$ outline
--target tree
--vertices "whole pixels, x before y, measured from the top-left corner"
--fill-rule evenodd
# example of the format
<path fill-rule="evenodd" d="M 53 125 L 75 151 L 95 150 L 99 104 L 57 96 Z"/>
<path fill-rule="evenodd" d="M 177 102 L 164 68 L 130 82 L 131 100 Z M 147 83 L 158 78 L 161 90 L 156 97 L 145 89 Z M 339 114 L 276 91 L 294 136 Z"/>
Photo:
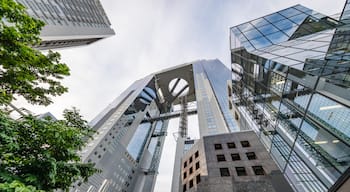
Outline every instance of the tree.
<path fill-rule="evenodd" d="M 85 180 L 97 171 L 91 163 L 81 163 L 77 151 L 82 149 L 85 144 L 85 139 L 91 136 L 93 132 L 75 108 L 72 110 L 64 110 L 64 120 L 40 119 L 33 116 L 25 116 L 22 120 L 18 121 L 11 119 L 5 113 L 0 112 L 0 185 L 0 191 L 16 191 L 21 189 L 24 191 L 52 191 L 55 189 L 61 189 L 66 190 L 75 181 L 81 179 Z"/>
<path fill-rule="evenodd" d="M 59 53 L 50 51 L 45 55 L 41 52 L 31 47 L 40 44 L 39 34 L 41 29 L 44 25 L 42 21 L 35 19 L 26 14 L 24 6 L 15 2 L 14 0 L 0 0 L 0 14 L 1 18 L 0 23 L 0 105 L 8 104 L 17 96 L 22 96 L 30 103 L 35 104 L 48 105 L 52 102 L 49 96 L 56 96 L 67 92 L 67 88 L 61 85 L 59 80 L 69 75 L 69 69 L 67 65 L 60 62 L 60 57 Z"/>
<path fill-rule="evenodd" d="M 85 145 L 86 138 L 91 137 L 92 132 L 90 128 L 80 115 L 76 109 L 64 111 L 64 120 L 40 119 L 30 115 L 16 121 L 10 118 L 5 111 L 0 109 L 0 191 L 12 192 L 17 191 L 25 192 L 40 191 L 52 191 L 56 189 L 68 189 L 73 182 L 81 179 L 85 180 L 97 171 L 92 164 L 82 163 L 77 152 Z M 46 55 L 33 48 L 40 43 L 39 33 L 45 23 L 27 15 L 24 6 L 12 0 L 0 0 L 0 106 L 9 105 L 16 97 L 21 96 L 32 104 L 47 105 L 53 102 L 49 96 L 56 96 L 67 92 L 67 88 L 60 84 L 60 80 L 69 75 L 69 69 L 67 65 L 60 62 L 60 54 L 50 51 Z"/>

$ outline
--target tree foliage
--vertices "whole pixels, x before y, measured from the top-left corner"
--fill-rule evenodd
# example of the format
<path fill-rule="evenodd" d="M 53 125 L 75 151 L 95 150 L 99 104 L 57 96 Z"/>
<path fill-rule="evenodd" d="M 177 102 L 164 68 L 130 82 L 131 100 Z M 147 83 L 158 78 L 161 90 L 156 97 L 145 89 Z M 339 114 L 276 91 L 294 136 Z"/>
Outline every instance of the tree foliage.
<path fill-rule="evenodd" d="M 86 121 L 82 118 L 76 109 L 64 111 L 64 120 L 40 119 L 33 116 L 25 116 L 19 120 L 13 120 L 0 108 L 0 191 L 13 192 L 52 191 L 56 189 L 68 189 L 73 182 L 81 179 L 85 180 L 97 171 L 92 164 L 82 163 L 77 152 L 84 146 L 87 138 L 91 137 L 92 132 Z M 44 105 L 52 103 L 50 96 L 58 96 L 68 91 L 60 82 L 64 76 L 69 76 L 69 67 L 60 62 L 60 54 L 50 51 L 45 54 L 33 48 L 40 44 L 39 34 L 44 23 L 27 15 L 25 11 L 25 7 L 13 0 L 0 0 L 0 105 L 8 105 L 20 95 L 30 103 Z"/>
<path fill-rule="evenodd" d="M 19 121 L 14 120 L 10 118 L 4 113 L 0 112 L 0 185 L 0 191 L 52 191 L 55 189 L 68 189 L 71 184 L 75 181 L 81 179 L 85 180 L 97 171 L 92 164 L 81 163 L 77 151 L 82 149 L 85 144 L 86 137 L 91 137 L 93 132 L 74 107 L 73 110 L 65 110 L 64 113 L 65 120 L 39 119 L 33 116 L 27 116 Z"/>
<path fill-rule="evenodd" d="M 51 103 L 50 95 L 55 96 L 60 95 L 67 91 L 66 87 L 62 86 L 59 80 L 65 76 L 69 75 L 69 69 L 66 64 L 60 63 L 60 55 L 56 52 L 49 51 L 46 55 L 31 47 L 38 45 L 41 41 L 39 37 L 40 31 L 45 24 L 41 21 L 33 18 L 27 15 L 24 7 L 13 0 L 0 0 L 0 14 L 1 18 L 0 23 L 0 105 L 7 104 L 11 102 L 16 96 L 23 96 L 29 103 L 36 104 L 47 105 Z"/>

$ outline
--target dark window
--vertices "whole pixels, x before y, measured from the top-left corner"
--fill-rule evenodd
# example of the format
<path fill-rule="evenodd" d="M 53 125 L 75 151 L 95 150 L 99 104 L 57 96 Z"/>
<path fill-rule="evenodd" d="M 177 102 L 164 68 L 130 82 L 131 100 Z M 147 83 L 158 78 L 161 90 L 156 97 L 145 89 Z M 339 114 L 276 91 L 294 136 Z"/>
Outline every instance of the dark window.
<path fill-rule="evenodd" d="M 225 156 L 222 154 L 218 155 L 217 156 L 217 161 L 219 162 L 223 161 L 226 161 Z"/>
<path fill-rule="evenodd" d="M 189 184 L 189 188 L 192 188 L 193 186 L 193 180 L 194 179 L 190 180 Z"/>
<path fill-rule="evenodd" d="M 184 171 L 183 176 L 184 179 L 187 178 L 187 172 L 185 172 Z"/>
<path fill-rule="evenodd" d="M 237 153 L 233 154 L 231 154 L 232 160 L 233 161 L 241 160 L 240 155 Z"/>
<path fill-rule="evenodd" d="M 193 167 L 190 167 L 189 172 L 189 174 L 192 174 L 193 172 Z"/>
<path fill-rule="evenodd" d="M 199 152 L 197 150 L 195 153 L 195 157 L 196 159 L 199 155 Z"/>
<path fill-rule="evenodd" d="M 188 161 L 184 162 L 184 168 L 188 167 L 187 166 L 187 162 Z"/>
<path fill-rule="evenodd" d="M 196 184 L 200 183 L 201 181 L 201 179 L 200 174 L 196 176 Z"/>
<path fill-rule="evenodd" d="M 243 147 L 250 147 L 250 143 L 247 141 L 241 141 L 242 148 Z"/>
<path fill-rule="evenodd" d="M 195 166 L 196 168 L 196 170 L 200 168 L 200 165 L 198 161 Z"/>
<path fill-rule="evenodd" d="M 215 144 L 214 147 L 215 145 L 215 150 L 217 150 L 222 149 L 222 145 L 220 144 Z"/>
<path fill-rule="evenodd" d="M 193 159 L 191 156 L 189 159 L 189 163 L 192 163 Z"/>
<path fill-rule="evenodd" d="M 221 177 L 228 176 L 230 176 L 230 173 L 228 168 L 220 168 L 220 171 Z"/>
<path fill-rule="evenodd" d="M 246 176 L 247 175 L 246 171 L 244 167 L 236 167 L 236 171 L 238 176 Z"/>
<path fill-rule="evenodd" d="M 233 142 L 229 142 L 231 143 L 227 143 L 227 147 L 230 148 L 236 148 L 235 143 Z"/>
<path fill-rule="evenodd" d="M 249 160 L 253 160 L 256 159 L 256 156 L 254 152 L 250 152 L 246 153 L 246 155 Z"/>
<path fill-rule="evenodd" d="M 188 189 L 186 189 L 186 184 L 184 184 L 183 187 L 183 192 L 184 192 Z"/>
<path fill-rule="evenodd" d="M 254 166 L 252 167 L 255 174 L 256 175 L 265 175 L 265 174 L 264 170 L 262 166 Z"/>

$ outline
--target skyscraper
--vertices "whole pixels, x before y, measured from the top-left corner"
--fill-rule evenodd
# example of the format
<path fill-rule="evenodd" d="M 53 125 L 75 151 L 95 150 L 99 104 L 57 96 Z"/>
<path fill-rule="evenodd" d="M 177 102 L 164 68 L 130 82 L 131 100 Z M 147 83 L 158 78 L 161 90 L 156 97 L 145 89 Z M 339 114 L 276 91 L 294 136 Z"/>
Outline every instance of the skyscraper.
<path fill-rule="evenodd" d="M 45 22 L 45 25 L 42 30 L 40 36 L 43 42 L 35 48 L 42 49 L 49 49 L 85 45 L 89 44 L 104 38 L 114 35 L 114 30 L 109 26 L 111 25 L 104 11 L 102 6 L 98 0 L 86 0 L 82 1 L 74 0 L 52 0 L 48 1 L 42 0 L 15 0 L 27 8 L 27 12 L 28 14 Z"/>
<path fill-rule="evenodd" d="M 178 157 L 182 157 L 182 152 L 186 150 L 186 146 L 192 146 L 191 142 L 186 140 L 187 132 L 187 115 L 198 114 L 200 137 L 238 130 L 228 106 L 227 82 L 230 78 L 230 71 L 218 60 L 202 60 L 181 65 L 152 74 L 135 82 L 90 123 L 97 132 L 94 137 L 80 153 L 83 161 L 94 163 L 102 172 L 92 176 L 87 183 L 76 183 L 72 186 L 71 191 L 153 191 L 154 186 L 169 119 L 180 116 L 181 121 L 178 136 Z M 181 161 L 177 161 L 179 165 L 177 168 L 179 172 Z M 175 107 L 179 105 L 181 109 L 177 111 Z M 189 102 L 195 107 L 190 108 Z M 175 183 L 179 183 L 178 177 Z"/>
<path fill-rule="evenodd" d="M 350 97 L 349 26 L 350 8 L 349 1 L 347 1 L 342 13 L 334 16 L 326 16 L 303 6 L 297 5 L 231 28 L 232 94 L 231 104 L 234 108 L 235 117 L 239 122 L 239 126 L 243 129 L 253 129 L 296 191 L 321 191 L 334 190 L 334 187 L 346 173 L 349 177 L 350 153 Z"/>

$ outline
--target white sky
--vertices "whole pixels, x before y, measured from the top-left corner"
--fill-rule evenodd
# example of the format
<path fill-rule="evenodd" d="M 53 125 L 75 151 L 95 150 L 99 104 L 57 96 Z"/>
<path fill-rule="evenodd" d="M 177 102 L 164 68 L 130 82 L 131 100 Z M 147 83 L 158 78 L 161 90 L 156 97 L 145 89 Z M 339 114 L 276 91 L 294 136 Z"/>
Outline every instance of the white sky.
<path fill-rule="evenodd" d="M 258 0 L 183 0 L 173 1 L 149 0 L 145 1 L 139 0 L 101 0 L 102 3 L 116 33 L 115 36 L 84 47 L 61 50 L 62 59 L 71 69 L 71 76 L 64 80 L 64 84 L 69 87 L 69 93 L 53 99 L 55 103 L 47 107 L 31 106 L 25 106 L 34 112 L 39 113 L 51 111 L 56 117 L 60 117 L 63 110 L 72 106 L 79 108 L 86 119 L 90 120 L 95 116 L 134 81 L 151 73 L 169 67 L 199 59 L 213 59 L 217 58 L 229 67 L 230 56 L 229 45 L 229 27 L 269 14 L 296 4 L 301 4 L 322 13 L 328 15 L 340 12 L 344 6 L 345 0 Z M 165 192 L 170 191 L 173 165 L 174 158 L 175 144 L 172 134 L 177 128 L 178 120 L 173 120 L 170 126 L 163 153 L 155 192 Z M 195 129 L 191 129 L 193 133 L 198 139 L 198 134 Z M 190 128 L 196 127 L 196 122 Z"/>

